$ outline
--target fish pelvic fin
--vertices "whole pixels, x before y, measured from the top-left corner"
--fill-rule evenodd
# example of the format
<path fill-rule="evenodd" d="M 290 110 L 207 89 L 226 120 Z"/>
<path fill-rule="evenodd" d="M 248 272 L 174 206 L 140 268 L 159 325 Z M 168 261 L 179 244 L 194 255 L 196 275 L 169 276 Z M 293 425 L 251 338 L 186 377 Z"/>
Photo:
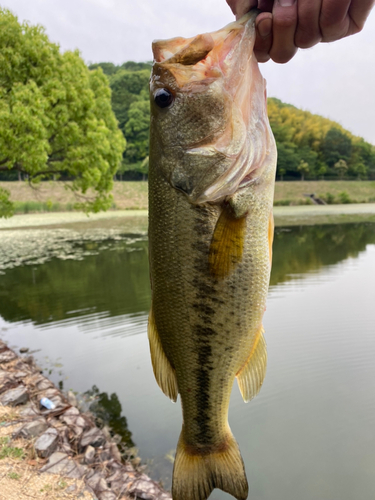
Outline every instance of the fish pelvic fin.
<path fill-rule="evenodd" d="M 156 326 L 152 306 L 151 308 L 148 320 L 148 335 L 150 347 L 151 359 L 155 378 L 159 386 L 166 396 L 167 396 L 174 402 L 176 402 L 178 394 L 178 390 L 176 374 L 163 349 Z"/>
<path fill-rule="evenodd" d="M 215 451 L 211 453 L 206 451 L 202 452 L 189 450 L 189 446 L 185 444 L 182 432 L 178 443 L 173 473 L 172 492 L 173 500 L 206 500 L 214 489 L 218 488 L 232 495 L 238 500 L 246 500 L 248 496 L 248 485 L 241 455 L 238 444 L 229 429 L 227 441 Z"/>
<path fill-rule="evenodd" d="M 216 224 L 210 247 L 209 256 L 209 266 L 211 274 L 215 277 L 222 279 L 230 275 L 237 265 L 242 260 L 246 230 L 246 213 L 244 216 L 237 218 L 229 204 L 226 203 Z"/>
<path fill-rule="evenodd" d="M 263 383 L 265 377 L 267 362 L 267 356 L 266 343 L 264 337 L 264 330 L 262 325 L 258 331 L 255 337 L 254 343 L 249 356 L 245 364 L 236 375 L 239 388 L 244 401 L 244 402 L 248 402 L 258 394 Z"/>

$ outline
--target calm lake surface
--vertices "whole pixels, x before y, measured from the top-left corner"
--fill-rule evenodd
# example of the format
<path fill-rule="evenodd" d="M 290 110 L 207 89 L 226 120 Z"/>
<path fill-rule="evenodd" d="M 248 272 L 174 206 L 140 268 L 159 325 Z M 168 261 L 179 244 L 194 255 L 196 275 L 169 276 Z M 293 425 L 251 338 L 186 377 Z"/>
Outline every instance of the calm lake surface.
<path fill-rule="evenodd" d="M 250 500 L 374 500 L 375 493 L 375 224 L 346 224 L 346 225 L 286 227 L 276 229 L 273 268 L 267 309 L 264 321 L 269 358 L 267 376 L 259 396 L 247 405 L 243 403 L 236 384 L 232 393 L 229 417 L 230 425 L 242 451 L 250 487 Z M 170 488 L 173 455 L 181 427 L 181 405 L 171 403 L 156 386 L 151 368 L 146 330 L 150 297 L 147 237 L 143 229 L 117 227 L 85 230 L 80 228 L 0 230 L 0 336 L 14 348 L 29 347 L 45 374 L 64 389 L 95 394 L 112 415 L 112 424 L 123 437 L 136 446 L 151 476 Z M 210 498 L 219 500 L 233 498 L 216 490 Z"/>

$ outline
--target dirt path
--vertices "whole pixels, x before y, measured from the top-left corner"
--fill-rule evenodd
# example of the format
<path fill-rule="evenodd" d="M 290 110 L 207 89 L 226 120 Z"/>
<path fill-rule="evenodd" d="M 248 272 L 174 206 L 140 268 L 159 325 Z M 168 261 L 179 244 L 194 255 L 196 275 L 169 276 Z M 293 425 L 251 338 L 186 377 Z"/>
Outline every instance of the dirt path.
<path fill-rule="evenodd" d="M 147 210 L 120 210 L 88 215 L 78 212 L 65 212 L 16 215 L 9 219 L 0 218 L 0 229 L 25 229 L 35 227 L 71 227 L 79 225 L 86 228 L 91 227 L 123 227 L 126 231 L 141 225 L 145 230 L 147 226 Z M 375 222 L 375 203 L 332 205 L 280 206 L 274 207 L 275 225 L 318 224 L 356 222 L 364 221 Z"/>

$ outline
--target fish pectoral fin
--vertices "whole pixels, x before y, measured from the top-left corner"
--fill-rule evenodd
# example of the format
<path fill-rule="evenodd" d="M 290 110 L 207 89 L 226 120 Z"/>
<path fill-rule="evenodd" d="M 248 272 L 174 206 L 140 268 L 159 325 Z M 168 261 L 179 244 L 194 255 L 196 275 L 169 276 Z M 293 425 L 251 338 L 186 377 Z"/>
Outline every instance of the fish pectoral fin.
<path fill-rule="evenodd" d="M 177 447 L 176 455 L 173 472 L 172 493 L 173 500 L 206 500 L 214 489 L 218 488 L 230 494 L 238 500 L 246 500 L 248 496 L 248 485 L 243 462 L 238 445 L 230 430 L 229 431 L 226 441 L 219 446 L 218 449 L 203 453 L 198 450 L 192 451 L 185 443 L 182 430 Z"/>
<path fill-rule="evenodd" d="M 269 255 L 270 265 L 272 265 L 272 250 L 274 235 L 274 221 L 273 212 L 271 211 L 269 219 L 268 233 L 269 251 Z"/>
<path fill-rule="evenodd" d="M 239 262 L 241 262 L 243 255 L 244 244 L 246 229 L 246 215 L 240 218 L 236 218 L 229 204 L 225 204 L 221 214 L 216 224 L 210 247 L 209 258 L 209 266 L 211 274 L 215 277 L 220 278 L 224 278 L 230 275 Z"/>
<path fill-rule="evenodd" d="M 261 326 L 255 338 L 254 344 L 246 363 L 236 375 L 239 388 L 244 401 L 248 402 L 258 394 L 263 383 L 265 377 L 267 362 L 267 356 L 266 343 L 264 337 L 264 331 L 263 326 Z"/>
<path fill-rule="evenodd" d="M 178 390 L 176 374 L 163 349 L 156 326 L 152 308 L 151 308 L 148 321 L 148 335 L 150 347 L 151 359 L 155 378 L 159 386 L 166 396 L 167 396 L 174 402 L 176 402 L 178 394 Z"/>

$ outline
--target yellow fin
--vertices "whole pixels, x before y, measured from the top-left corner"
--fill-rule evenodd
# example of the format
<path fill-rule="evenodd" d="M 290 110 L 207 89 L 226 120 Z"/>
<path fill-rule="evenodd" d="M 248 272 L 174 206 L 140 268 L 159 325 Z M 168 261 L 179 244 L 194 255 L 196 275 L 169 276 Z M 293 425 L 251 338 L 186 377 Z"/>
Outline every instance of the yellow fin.
<path fill-rule="evenodd" d="M 242 260 L 246 227 L 246 216 L 239 218 L 235 217 L 230 207 L 227 203 L 223 209 L 215 228 L 210 248 L 209 259 L 210 273 L 217 278 L 225 278 L 232 272 L 237 264 Z"/>
<path fill-rule="evenodd" d="M 248 485 L 243 462 L 237 442 L 229 430 L 228 439 L 219 450 L 211 453 L 189 453 L 188 448 L 184 441 L 182 432 L 178 443 L 173 473 L 172 492 L 173 500 L 206 500 L 212 492 L 214 488 L 218 488 L 230 494 L 239 500 L 246 500 L 248 496 Z"/>
<path fill-rule="evenodd" d="M 176 402 L 178 394 L 177 380 L 174 368 L 171 365 L 164 352 L 155 323 L 153 312 L 152 308 L 151 308 L 148 321 L 148 335 L 150 347 L 151 359 L 155 378 L 160 388 L 172 401 Z"/>
<path fill-rule="evenodd" d="M 240 391 L 244 401 L 248 402 L 258 394 L 263 383 L 265 377 L 267 362 L 267 356 L 266 343 L 264 337 L 264 331 L 263 326 L 261 326 L 255 338 L 253 346 L 247 361 L 237 375 L 237 380 Z"/>
<path fill-rule="evenodd" d="M 272 265 L 272 248 L 274 236 L 274 221 L 273 212 L 271 211 L 269 219 L 268 233 L 269 253 L 270 265 Z"/>

